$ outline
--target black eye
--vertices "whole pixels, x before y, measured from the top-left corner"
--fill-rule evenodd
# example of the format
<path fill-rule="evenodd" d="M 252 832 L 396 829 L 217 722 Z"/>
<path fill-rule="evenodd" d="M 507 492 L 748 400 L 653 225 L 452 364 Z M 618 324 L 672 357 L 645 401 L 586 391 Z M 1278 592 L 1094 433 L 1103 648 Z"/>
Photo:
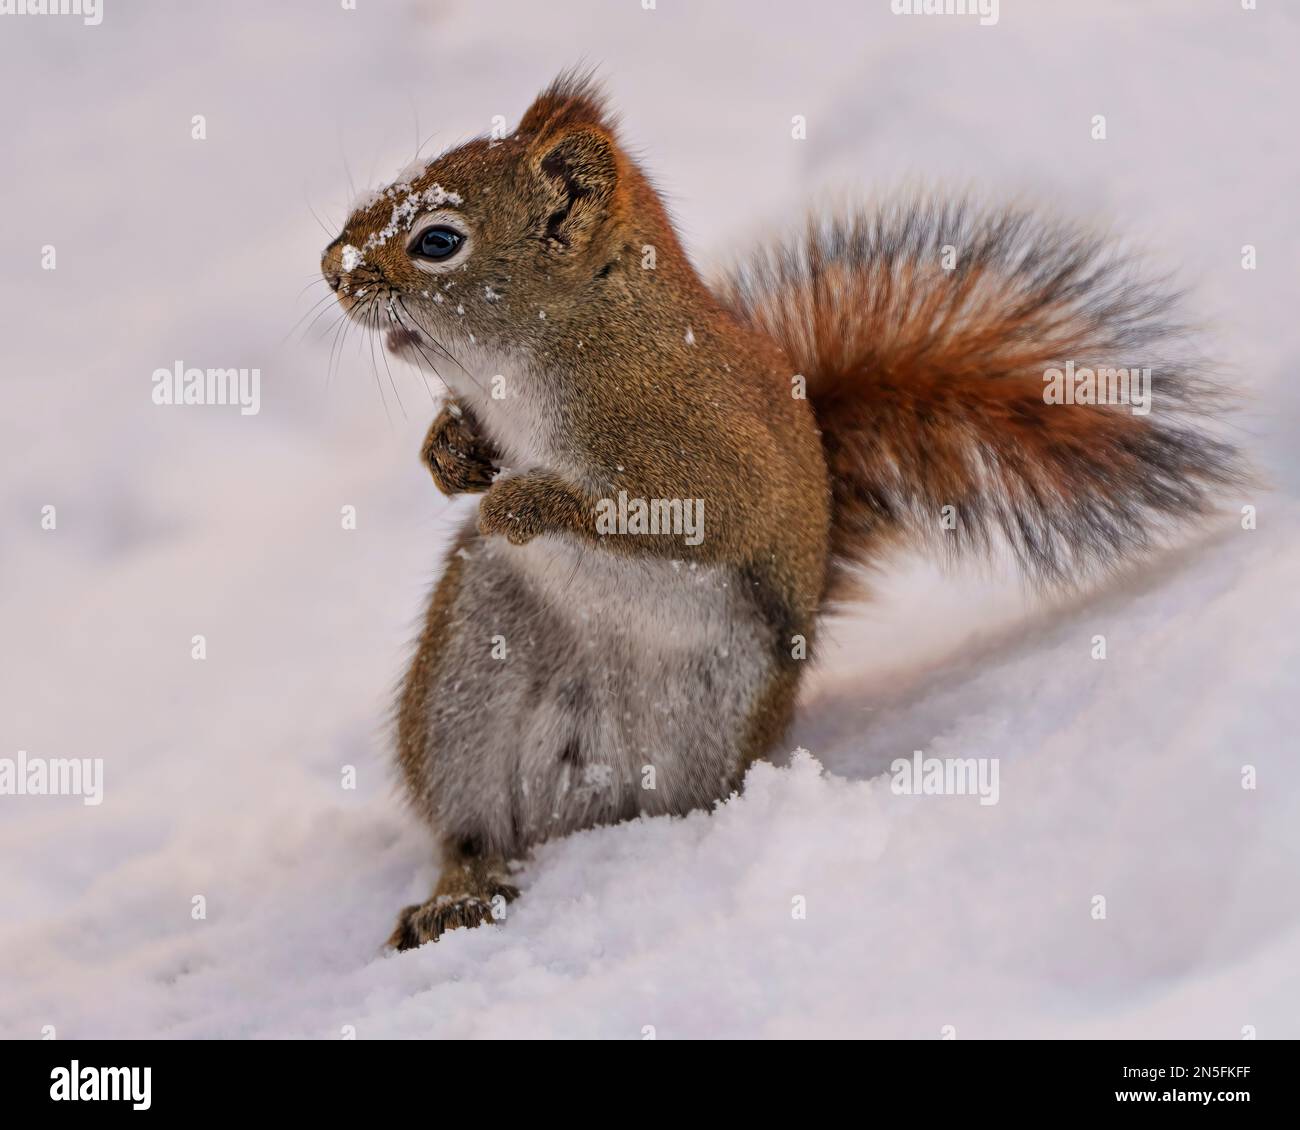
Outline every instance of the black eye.
<path fill-rule="evenodd" d="M 445 260 L 456 252 L 464 241 L 464 237 L 457 230 L 443 226 L 436 226 L 425 230 L 408 249 L 412 255 L 432 260 Z"/>

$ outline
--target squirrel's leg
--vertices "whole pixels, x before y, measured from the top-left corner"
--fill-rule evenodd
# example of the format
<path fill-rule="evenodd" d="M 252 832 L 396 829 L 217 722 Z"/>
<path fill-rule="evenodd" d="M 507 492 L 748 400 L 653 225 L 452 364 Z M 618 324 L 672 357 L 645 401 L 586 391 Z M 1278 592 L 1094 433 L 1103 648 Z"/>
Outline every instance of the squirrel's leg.
<path fill-rule="evenodd" d="M 581 492 L 556 475 L 540 470 L 511 475 L 496 482 L 480 505 L 478 529 L 483 536 L 502 534 L 513 544 L 522 545 L 545 533 L 586 534 L 585 526 L 593 525 L 589 517 L 591 510 Z"/>
<path fill-rule="evenodd" d="M 438 488 L 446 495 L 487 491 L 499 469 L 496 451 L 482 433 L 472 413 L 454 400 L 449 400 L 431 426 L 421 449 L 421 460 L 428 467 Z"/>
<path fill-rule="evenodd" d="M 448 930 L 460 927 L 473 927 L 504 917 L 506 904 L 518 897 L 518 889 L 511 883 L 507 862 L 499 857 L 478 854 L 471 845 L 449 842 L 444 845 L 444 867 L 432 896 L 424 903 L 405 907 L 387 944 L 398 950 L 407 950 L 436 940 Z"/>
<path fill-rule="evenodd" d="M 544 534 L 570 535 L 589 544 L 606 544 L 611 550 L 627 554 L 690 555 L 697 559 L 706 558 L 711 549 L 694 553 L 694 543 L 684 542 L 681 534 L 645 538 L 605 537 L 598 527 L 599 506 L 610 501 L 594 497 L 555 473 L 538 470 L 515 474 L 496 480 L 480 504 L 477 530 L 484 536 L 504 535 L 511 544 L 523 545 Z"/>

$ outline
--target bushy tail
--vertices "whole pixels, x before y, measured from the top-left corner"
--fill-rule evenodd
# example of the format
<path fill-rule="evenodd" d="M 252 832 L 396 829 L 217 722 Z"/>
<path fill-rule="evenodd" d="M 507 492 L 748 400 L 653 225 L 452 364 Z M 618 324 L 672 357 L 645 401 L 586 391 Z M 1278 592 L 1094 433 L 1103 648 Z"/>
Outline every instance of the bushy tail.
<path fill-rule="evenodd" d="M 832 555 L 828 600 L 849 594 L 854 565 L 868 564 L 890 542 L 925 539 L 951 552 L 990 549 L 1001 540 L 1037 578 L 1073 583 L 1154 546 L 1176 524 L 1208 511 L 1218 488 L 1241 480 L 1234 448 L 1206 432 L 1206 416 L 1223 403 L 1223 393 L 1191 351 L 1189 330 L 1174 315 L 1179 295 L 1143 275 L 1136 260 L 1114 242 L 1018 211 L 987 211 L 962 203 L 941 204 L 921 199 L 863 215 L 810 224 L 805 239 L 763 250 L 722 284 L 720 295 L 741 319 L 775 337 L 803 377 L 820 427 L 833 488 Z M 1101 395 L 1127 388 L 1129 403 L 1087 403 L 1086 373 L 1102 371 Z M 1143 370 L 1149 371 L 1149 415 L 1141 412 Z M 1137 370 L 1128 380 L 1103 370 Z"/>

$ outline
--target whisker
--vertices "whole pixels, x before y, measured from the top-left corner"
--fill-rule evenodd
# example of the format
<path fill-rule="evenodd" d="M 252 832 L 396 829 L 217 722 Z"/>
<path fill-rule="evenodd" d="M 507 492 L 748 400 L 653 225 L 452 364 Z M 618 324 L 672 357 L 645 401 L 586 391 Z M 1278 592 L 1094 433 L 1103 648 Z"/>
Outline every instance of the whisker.
<path fill-rule="evenodd" d="M 336 132 L 342 161 L 345 173 L 352 199 L 356 199 L 358 195 L 346 155 L 346 151 L 343 143 L 342 130 L 341 125 L 336 125 Z"/>
<path fill-rule="evenodd" d="M 379 312 L 376 308 L 374 333 L 376 337 L 381 337 L 379 344 L 379 351 L 389 378 L 390 385 L 393 389 L 395 397 L 401 409 L 404 419 L 409 419 L 406 412 L 392 374 L 388 359 L 387 351 L 383 344 L 379 322 Z M 392 296 L 389 295 L 387 308 L 391 322 L 395 318 L 392 308 Z"/>
<path fill-rule="evenodd" d="M 316 323 L 329 309 L 329 301 L 335 297 L 332 292 L 314 303 L 294 324 L 279 342 L 277 348 L 283 345 L 305 320 L 314 313 L 315 315 L 302 331 L 301 340 L 305 340 Z"/>
<path fill-rule="evenodd" d="M 420 373 L 424 385 L 432 403 L 436 403 L 436 398 L 429 387 L 426 373 L 423 364 L 422 366 L 417 358 L 416 366 Z M 420 347 L 418 340 L 413 343 L 415 348 L 422 358 L 428 362 L 436 377 L 441 381 L 442 379 L 440 375 Z M 406 328 L 400 314 L 398 314 L 394 308 L 389 309 L 396 317 L 399 326 Z M 400 298 L 397 303 L 400 305 Z"/>
<path fill-rule="evenodd" d="M 399 296 L 398 302 L 411 320 L 414 327 L 422 332 L 432 345 L 457 366 L 479 389 L 486 396 L 487 392 L 476 378 L 444 344 L 431 333 L 425 329 L 418 319 L 414 317 L 401 301 Z"/>
<path fill-rule="evenodd" d="M 331 382 L 336 360 L 336 352 L 340 350 L 342 344 L 346 339 L 347 333 L 351 323 L 350 316 L 346 310 L 342 310 L 334 328 L 330 351 L 330 358 L 327 367 L 327 389 Z"/>
<path fill-rule="evenodd" d="M 382 391 L 382 384 L 379 378 L 378 368 L 374 355 L 375 334 L 373 325 L 370 324 L 369 320 L 374 312 L 374 300 L 372 299 L 365 310 L 366 328 L 371 330 L 369 336 L 370 353 L 376 386 L 379 391 L 380 396 L 390 428 L 393 426 L 392 416 L 385 397 Z"/>
<path fill-rule="evenodd" d="M 318 214 L 309 199 L 305 199 L 308 209 L 311 213 L 328 238 L 332 241 L 336 235 Z M 306 194 L 304 189 L 304 196 Z"/>

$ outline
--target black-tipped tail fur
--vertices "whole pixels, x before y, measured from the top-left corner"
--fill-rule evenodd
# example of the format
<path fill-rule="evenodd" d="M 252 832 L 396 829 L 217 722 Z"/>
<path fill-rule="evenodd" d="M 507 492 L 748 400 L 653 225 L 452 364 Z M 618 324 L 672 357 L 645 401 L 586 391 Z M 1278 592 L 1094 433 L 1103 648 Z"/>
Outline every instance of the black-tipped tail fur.
<path fill-rule="evenodd" d="M 1179 296 L 1116 242 L 1020 211 L 987 211 L 964 203 L 940 204 L 921 199 L 809 227 L 804 239 L 762 250 L 722 285 L 722 297 L 742 320 L 775 337 L 804 378 L 823 438 L 834 498 L 828 601 L 849 594 L 854 566 L 868 563 L 891 541 L 924 539 L 949 551 L 988 550 L 1003 539 L 1026 569 L 1041 580 L 1074 582 L 1159 544 L 1174 525 L 1207 512 L 1218 489 L 1243 480 L 1235 450 L 1207 430 L 1207 415 L 1223 406 L 1224 392 L 1192 349 L 1193 336 L 1177 316 Z"/>

